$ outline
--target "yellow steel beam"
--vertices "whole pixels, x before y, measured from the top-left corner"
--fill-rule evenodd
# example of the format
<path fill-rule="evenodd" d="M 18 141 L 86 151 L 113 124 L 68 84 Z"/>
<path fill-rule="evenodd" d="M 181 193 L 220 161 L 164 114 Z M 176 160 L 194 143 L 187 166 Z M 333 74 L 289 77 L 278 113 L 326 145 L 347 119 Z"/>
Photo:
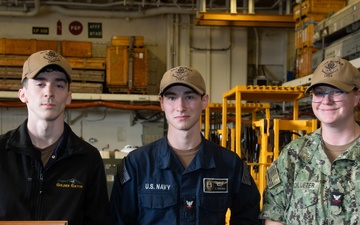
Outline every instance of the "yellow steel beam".
<path fill-rule="evenodd" d="M 203 12 L 199 12 L 195 21 L 195 25 L 204 26 L 229 26 L 258 27 L 280 27 L 295 28 L 295 22 L 292 15 L 274 15 L 252 14 L 237 14 L 225 13 Z"/>

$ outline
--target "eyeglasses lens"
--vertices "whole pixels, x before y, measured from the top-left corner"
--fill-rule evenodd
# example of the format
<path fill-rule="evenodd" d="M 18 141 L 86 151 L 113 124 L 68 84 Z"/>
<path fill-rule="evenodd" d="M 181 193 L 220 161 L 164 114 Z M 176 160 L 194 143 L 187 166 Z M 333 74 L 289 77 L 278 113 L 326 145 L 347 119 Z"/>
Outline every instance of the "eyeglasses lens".
<path fill-rule="evenodd" d="M 310 94 L 313 103 L 318 103 L 322 102 L 322 101 L 326 95 L 327 95 L 330 101 L 335 102 L 340 102 L 344 100 L 345 92 L 340 90 L 336 90 L 327 92 L 319 91 L 315 91 L 311 93 Z"/>

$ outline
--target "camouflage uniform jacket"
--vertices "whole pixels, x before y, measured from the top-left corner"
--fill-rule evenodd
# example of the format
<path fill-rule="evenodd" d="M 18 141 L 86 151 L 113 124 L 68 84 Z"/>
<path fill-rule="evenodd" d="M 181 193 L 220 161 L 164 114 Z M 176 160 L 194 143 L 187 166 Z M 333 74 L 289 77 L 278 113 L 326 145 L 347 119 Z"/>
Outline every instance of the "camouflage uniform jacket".
<path fill-rule="evenodd" d="M 360 139 L 357 140 L 350 148 L 331 163 L 324 152 L 321 139 L 320 128 L 314 132 L 299 138 L 293 141 L 283 149 L 277 160 L 273 162 L 267 171 L 267 187 L 264 193 L 264 203 L 260 218 L 281 222 L 288 225 L 360 225 Z"/>

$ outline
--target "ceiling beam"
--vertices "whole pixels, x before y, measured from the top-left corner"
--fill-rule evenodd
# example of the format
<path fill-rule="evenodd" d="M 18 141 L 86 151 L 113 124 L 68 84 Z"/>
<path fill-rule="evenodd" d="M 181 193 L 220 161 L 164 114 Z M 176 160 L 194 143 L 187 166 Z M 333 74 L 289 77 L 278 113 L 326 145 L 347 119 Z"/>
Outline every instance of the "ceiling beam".
<path fill-rule="evenodd" d="M 197 17 L 194 23 L 199 26 L 230 26 L 253 27 L 276 27 L 295 28 L 295 22 L 292 15 L 274 15 L 252 14 L 242 14 L 220 13 L 198 12 Z"/>

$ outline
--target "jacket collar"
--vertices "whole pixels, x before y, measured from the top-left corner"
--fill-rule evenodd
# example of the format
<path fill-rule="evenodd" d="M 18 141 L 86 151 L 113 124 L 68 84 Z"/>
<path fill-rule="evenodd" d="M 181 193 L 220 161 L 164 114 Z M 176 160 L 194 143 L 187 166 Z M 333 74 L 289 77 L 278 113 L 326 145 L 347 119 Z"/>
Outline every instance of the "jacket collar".
<path fill-rule="evenodd" d="M 202 142 L 199 150 L 195 156 L 193 160 L 189 166 L 185 171 L 194 171 L 200 169 L 206 169 L 215 168 L 216 164 L 214 158 L 214 147 L 211 142 L 207 140 L 202 136 Z M 168 168 L 178 172 L 180 172 L 175 159 L 176 155 L 168 143 L 167 136 L 166 134 L 160 141 L 159 146 L 157 149 L 157 155 L 156 160 L 157 158 L 156 164 L 159 169 L 164 169 Z"/>
<path fill-rule="evenodd" d="M 323 148 L 321 134 L 321 128 L 319 128 L 310 135 L 306 136 L 306 140 L 304 143 L 304 145 L 299 152 L 299 156 L 301 160 L 307 163 L 311 163 L 315 165 L 325 165 L 319 167 L 321 171 L 325 174 L 331 174 L 331 164 L 326 155 Z M 360 144 L 360 138 L 347 150 L 348 151 L 336 160 L 343 160 L 341 159 L 353 161 L 360 165 L 360 150 L 359 152 Z"/>
<path fill-rule="evenodd" d="M 29 135 L 27 127 L 27 119 L 16 129 L 12 130 L 7 143 L 6 148 L 13 151 L 17 152 L 21 154 L 32 156 L 37 156 L 38 153 L 33 146 L 32 142 Z M 75 139 L 80 139 L 72 131 L 69 125 L 64 122 L 64 130 L 61 141 L 58 146 L 56 154 L 59 156 L 66 154 L 72 154 L 76 150 L 80 150 L 82 146 L 78 146 L 80 142 Z"/>

